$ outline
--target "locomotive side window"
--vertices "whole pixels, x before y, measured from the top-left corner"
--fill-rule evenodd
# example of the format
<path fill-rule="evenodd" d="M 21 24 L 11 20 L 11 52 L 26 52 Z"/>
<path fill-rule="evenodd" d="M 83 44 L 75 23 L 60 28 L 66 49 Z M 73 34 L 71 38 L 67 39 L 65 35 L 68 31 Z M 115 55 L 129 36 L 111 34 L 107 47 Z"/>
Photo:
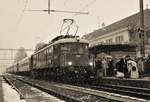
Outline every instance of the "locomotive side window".
<path fill-rule="evenodd" d="M 47 63 L 47 55 L 46 57 L 47 53 L 45 49 L 44 51 L 44 65 L 48 64 Z"/>
<path fill-rule="evenodd" d="M 49 53 L 52 53 L 53 51 L 53 47 L 52 45 L 49 49 Z"/>
<path fill-rule="evenodd" d="M 40 58 L 41 64 L 40 65 L 41 67 L 44 66 L 45 62 L 45 57 L 44 52 L 43 50 L 40 54 Z"/>
<path fill-rule="evenodd" d="M 34 55 L 33 58 L 33 65 L 35 68 L 37 60 L 37 55 Z"/>
<path fill-rule="evenodd" d="M 53 46 L 52 46 L 48 48 L 47 51 L 47 61 L 48 65 L 51 65 L 52 63 L 53 49 Z"/>

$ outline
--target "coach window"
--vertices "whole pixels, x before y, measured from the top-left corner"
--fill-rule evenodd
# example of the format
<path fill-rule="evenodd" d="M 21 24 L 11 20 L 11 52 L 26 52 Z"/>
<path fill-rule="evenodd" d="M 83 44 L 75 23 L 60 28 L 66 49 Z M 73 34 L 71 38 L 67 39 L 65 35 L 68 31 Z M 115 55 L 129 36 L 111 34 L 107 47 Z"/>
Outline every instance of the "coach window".
<path fill-rule="evenodd" d="M 38 55 L 38 60 L 41 61 L 41 51 Z"/>
<path fill-rule="evenodd" d="M 49 57 L 50 52 L 49 54 L 49 47 L 47 50 L 47 54 Z"/>
<path fill-rule="evenodd" d="M 47 52 L 45 51 L 47 50 L 44 50 L 44 54 L 45 56 Z"/>
<path fill-rule="evenodd" d="M 53 46 L 49 48 L 49 53 L 52 53 L 53 51 Z"/>
<path fill-rule="evenodd" d="M 40 58 L 42 62 L 43 61 L 43 57 L 44 55 L 43 50 L 40 54 Z"/>
<path fill-rule="evenodd" d="M 46 59 L 46 55 L 47 53 L 45 49 L 44 52 L 44 57 L 43 55 L 44 59 L 45 61 Z"/>
<path fill-rule="evenodd" d="M 36 56 L 36 60 L 39 61 L 40 60 L 39 56 L 40 54 L 39 52 Z"/>
<path fill-rule="evenodd" d="M 38 61 L 38 58 L 37 54 L 33 57 L 35 57 L 35 61 Z"/>
<path fill-rule="evenodd" d="M 44 51 L 42 51 L 41 54 L 41 61 L 45 60 L 44 59 Z"/>
<path fill-rule="evenodd" d="M 37 58 L 35 54 L 33 57 L 33 65 L 36 66 L 36 63 L 37 59 L 35 58 Z"/>

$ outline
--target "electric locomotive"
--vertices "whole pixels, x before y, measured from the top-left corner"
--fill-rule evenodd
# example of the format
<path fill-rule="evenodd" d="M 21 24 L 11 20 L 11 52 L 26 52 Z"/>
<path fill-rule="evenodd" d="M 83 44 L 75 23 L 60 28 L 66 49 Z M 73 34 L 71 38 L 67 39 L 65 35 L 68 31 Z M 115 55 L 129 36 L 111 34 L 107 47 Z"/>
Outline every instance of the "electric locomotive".
<path fill-rule="evenodd" d="M 44 78 L 63 81 L 81 81 L 92 78 L 94 75 L 94 58 L 93 56 L 89 54 L 88 47 L 88 41 L 84 39 L 79 39 L 79 38 L 75 36 L 67 35 L 63 36 L 61 35 L 52 40 L 49 44 L 33 54 L 31 57 L 31 66 L 30 64 L 31 70 L 31 76 L 33 77 Z"/>

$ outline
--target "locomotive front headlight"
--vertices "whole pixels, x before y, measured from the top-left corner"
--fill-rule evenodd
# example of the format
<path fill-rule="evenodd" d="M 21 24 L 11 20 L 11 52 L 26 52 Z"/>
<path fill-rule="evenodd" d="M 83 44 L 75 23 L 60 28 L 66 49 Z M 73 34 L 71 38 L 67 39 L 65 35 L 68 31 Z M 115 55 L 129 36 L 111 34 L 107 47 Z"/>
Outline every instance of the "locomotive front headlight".
<path fill-rule="evenodd" d="M 77 73 L 75 74 L 79 73 L 76 69 L 74 72 L 75 73 Z"/>
<path fill-rule="evenodd" d="M 78 36 L 76 39 L 79 43 L 80 39 Z"/>
<path fill-rule="evenodd" d="M 72 64 L 71 60 L 70 62 L 69 60 L 68 65 L 71 66 Z"/>
<path fill-rule="evenodd" d="M 91 62 L 88 63 L 90 64 L 88 65 L 93 66 L 93 63 Z"/>

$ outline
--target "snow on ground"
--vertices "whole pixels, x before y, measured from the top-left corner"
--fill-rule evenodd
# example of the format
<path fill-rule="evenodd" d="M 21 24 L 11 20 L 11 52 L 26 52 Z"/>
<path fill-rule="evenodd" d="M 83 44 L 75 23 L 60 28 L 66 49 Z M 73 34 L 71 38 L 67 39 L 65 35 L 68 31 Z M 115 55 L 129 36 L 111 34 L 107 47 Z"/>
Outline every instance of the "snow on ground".
<path fill-rule="evenodd" d="M 3 89 L 3 92 L 4 102 L 27 102 L 24 100 L 20 100 L 19 94 L 13 89 L 12 88 L 12 87 L 3 81 L 2 85 Z"/>

